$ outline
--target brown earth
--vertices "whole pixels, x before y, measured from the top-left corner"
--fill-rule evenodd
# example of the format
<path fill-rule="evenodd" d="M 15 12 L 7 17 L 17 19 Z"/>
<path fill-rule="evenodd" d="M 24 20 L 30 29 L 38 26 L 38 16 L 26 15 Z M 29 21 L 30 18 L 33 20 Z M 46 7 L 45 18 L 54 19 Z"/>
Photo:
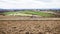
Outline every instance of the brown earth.
<path fill-rule="evenodd" d="M 54 20 L 56 21 L 52 20 L 54 21 L 50 20 L 0 20 L 0 34 L 60 34 L 60 20 Z"/>
<path fill-rule="evenodd" d="M 31 18 L 31 17 L 23 17 L 23 16 L 20 17 L 20 16 L 17 17 L 17 16 L 14 17 L 14 16 L 0 16 L 0 34 L 60 34 L 60 19 L 58 18 L 58 19 L 54 19 L 52 18 L 50 20 L 45 20 L 44 18 L 43 20 L 37 20 L 42 18 L 39 18 L 35 20 L 35 19 Z M 10 19 L 10 20 L 1 20 L 1 19 Z M 17 19 L 17 20 L 12 20 L 12 19 Z M 22 20 L 20 20 L 21 18 L 23 18 Z M 23 20 L 23 19 L 26 19 L 26 20 Z M 33 20 L 30 20 L 30 19 L 33 19 Z M 36 18 L 36 17 L 35 17 Z M 26 19 L 27 18 L 27 19 Z M 18 19 L 19 19 L 19 20 Z"/>

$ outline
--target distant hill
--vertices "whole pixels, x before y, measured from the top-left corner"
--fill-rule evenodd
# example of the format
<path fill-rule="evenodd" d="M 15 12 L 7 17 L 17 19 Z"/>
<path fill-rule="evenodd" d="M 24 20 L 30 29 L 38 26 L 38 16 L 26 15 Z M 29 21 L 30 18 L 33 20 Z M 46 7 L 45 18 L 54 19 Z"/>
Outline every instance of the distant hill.
<path fill-rule="evenodd" d="M 60 9 L 0 9 L 0 12 L 4 12 L 15 11 L 21 11 L 30 10 L 34 10 L 39 11 L 37 10 L 42 11 L 60 11 Z"/>

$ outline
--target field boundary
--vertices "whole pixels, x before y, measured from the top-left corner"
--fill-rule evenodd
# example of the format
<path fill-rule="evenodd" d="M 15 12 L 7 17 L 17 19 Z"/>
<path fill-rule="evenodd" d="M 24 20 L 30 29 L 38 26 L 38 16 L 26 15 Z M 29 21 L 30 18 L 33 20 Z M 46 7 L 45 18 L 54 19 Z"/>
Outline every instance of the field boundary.
<path fill-rule="evenodd" d="M 39 20 L 37 21 L 42 20 L 60 20 L 60 18 L 27 18 L 25 17 L 26 18 L 20 17 L 13 17 L 9 18 L 11 17 L 6 18 L 8 17 L 3 18 L 5 17 L 0 17 L 0 20 Z"/>

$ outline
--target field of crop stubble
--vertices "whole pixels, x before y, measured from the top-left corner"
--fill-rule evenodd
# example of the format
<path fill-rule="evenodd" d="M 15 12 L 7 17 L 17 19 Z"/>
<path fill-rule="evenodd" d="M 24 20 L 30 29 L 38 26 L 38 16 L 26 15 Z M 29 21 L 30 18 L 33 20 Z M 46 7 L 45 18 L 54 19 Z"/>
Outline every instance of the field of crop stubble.
<path fill-rule="evenodd" d="M 56 20 L 52 20 L 53 18 L 49 20 L 36 20 L 38 19 L 34 20 L 29 20 L 31 19 L 25 20 L 0 20 L 0 34 L 60 34 L 60 20 L 58 20 L 59 18 Z"/>

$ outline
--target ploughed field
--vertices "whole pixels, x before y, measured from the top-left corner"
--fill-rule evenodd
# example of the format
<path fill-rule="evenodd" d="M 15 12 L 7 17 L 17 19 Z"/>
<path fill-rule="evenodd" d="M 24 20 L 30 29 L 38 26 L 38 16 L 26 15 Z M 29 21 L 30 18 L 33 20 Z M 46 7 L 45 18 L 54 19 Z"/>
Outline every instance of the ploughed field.
<path fill-rule="evenodd" d="M 20 11 L 22 12 L 18 11 L 20 12 L 5 12 L 5 13 L 0 15 L 0 34 L 60 34 L 60 18 L 55 19 L 57 18 L 42 18 L 45 17 L 54 17 L 58 16 L 53 14 L 41 12 L 30 12 L 26 11 L 24 12 Z M 2 15 L 3 15 L 3 16 L 2 17 Z"/>
<path fill-rule="evenodd" d="M 0 34 L 60 34 L 60 20 L 0 20 Z"/>

